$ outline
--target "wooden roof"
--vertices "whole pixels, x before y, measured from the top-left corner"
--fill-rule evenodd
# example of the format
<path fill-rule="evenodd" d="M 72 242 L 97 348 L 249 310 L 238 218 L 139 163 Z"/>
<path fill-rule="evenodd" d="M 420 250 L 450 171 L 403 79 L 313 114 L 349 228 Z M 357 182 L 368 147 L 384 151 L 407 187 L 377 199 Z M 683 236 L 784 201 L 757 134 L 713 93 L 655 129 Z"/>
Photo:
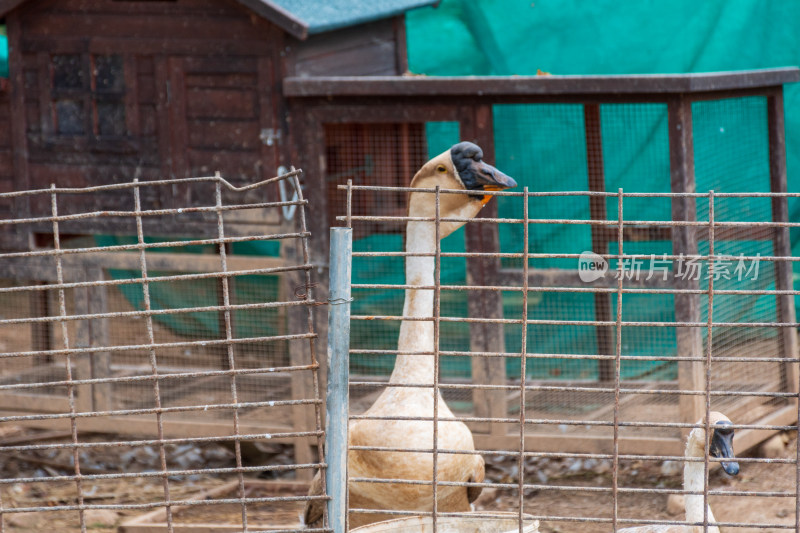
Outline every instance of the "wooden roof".
<path fill-rule="evenodd" d="M 289 77 L 283 80 L 283 93 L 289 97 L 364 97 L 368 96 L 395 97 L 444 95 L 459 96 L 488 95 L 499 97 L 546 95 L 618 94 L 623 95 L 648 94 L 688 94 L 775 86 L 800 81 L 800 70 L 796 67 L 742 71 L 678 74 L 592 76 L 528 76 L 486 77 L 390 76 L 358 77 Z"/>
<path fill-rule="evenodd" d="M 306 39 L 309 35 L 357 25 L 402 14 L 411 9 L 438 4 L 438 0 L 304 0 L 300 2 L 296 0 L 236 0 L 241 4 L 257 14 L 279 26 L 288 33 L 302 40 Z M 0 0 L 0 18 L 25 2 L 25 0 Z"/>

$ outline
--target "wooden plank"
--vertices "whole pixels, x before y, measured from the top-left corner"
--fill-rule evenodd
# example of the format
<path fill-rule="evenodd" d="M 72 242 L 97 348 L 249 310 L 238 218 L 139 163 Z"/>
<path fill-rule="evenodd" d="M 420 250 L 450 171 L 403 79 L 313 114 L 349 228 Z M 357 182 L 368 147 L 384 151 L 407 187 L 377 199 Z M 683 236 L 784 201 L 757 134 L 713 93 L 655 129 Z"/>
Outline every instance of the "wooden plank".
<path fill-rule="evenodd" d="M 28 126 L 24 85 L 23 57 L 21 44 L 22 34 L 22 21 L 17 11 L 12 11 L 7 17 L 6 22 L 9 51 L 9 77 L 11 85 L 11 122 L 14 159 L 14 186 L 16 190 L 29 190 L 28 157 L 27 132 Z M 21 197 L 14 200 L 13 218 L 23 218 L 27 216 L 30 210 L 28 197 Z M 20 231 L 14 236 L 4 235 L 4 241 L 20 247 L 27 245 L 27 236 L 24 231 Z"/>
<path fill-rule="evenodd" d="M 613 437 L 609 431 L 608 435 L 589 436 L 578 434 L 567 437 L 561 432 L 527 433 L 525 437 L 525 451 L 583 453 L 613 453 Z M 650 436 L 633 436 L 622 434 L 619 438 L 619 454 L 640 454 L 644 450 L 653 455 L 683 455 L 684 440 L 677 438 Z M 488 435 L 484 433 L 474 432 L 476 449 L 497 450 L 515 450 L 519 448 L 519 435 L 513 431 L 504 436 Z M 773 435 L 775 431 L 741 429 L 736 431 L 734 445 L 737 455 L 741 455 Z M 797 412 L 795 406 L 785 406 L 756 421 L 749 423 L 755 425 L 791 425 L 797 421 Z M 467 423 L 472 429 L 475 423 Z"/>
<path fill-rule="evenodd" d="M 97 11 L 89 13 L 85 12 L 52 12 L 43 16 L 26 16 L 26 33 L 29 39 L 40 36 L 54 38 L 77 36 L 88 36 L 117 39 L 124 37 L 133 37 L 145 39 L 162 39 L 168 35 L 171 40 L 192 39 L 200 35 L 212 40 L 225 40 L 234 35 L 242 39 L 257 40 L 262 38 L 258 28 L 250 22 L 250 18 L 242 10 L 233 15 L 221 14 L 209 17 L 207 13 L 186 13 L 179 17 L 160 17 L 102 13 Z"/>
<path fill-rule="evenodd" d="M 0 410 L 10 410 L 6 416 L 18 416 L 31 413 L 69 413 L 69 403 L 65 394 L 61 396 L 15 392 L 7 392 L 0 394 Z M 63 428 L 69 429 L 68 418 Z M 13 424 L 22 425 L 15 421 Z"/>
<path fill-rule="evenodd" d="M 491 105 L 485 105 L 475 109 L 472 120 L 461 124 L 462 139 L 472 139 L 483 149 L 485 162 L 494 162 L 494 136 Z M 474 352 L 505 352 L 504 329 L 500 324 L 471 323 L 470 328 L 470 350 Z M 498 253 L 499 249 L 498 224 L 467 223 L 466 228 L 466 252 Z M 499 291 L 468 291 L 469 317 L 490 318 L 503 318 L 502 295 Z M 505 358 L 491 358 L 471 357 L 473 379 L 475 383 L 497 385 L 506 384 Z M 507 403 L 504 391 L 490 390 L 474 390 L 473 397 L 476 415 L 480 417 L 503 418 L 507 416 Z M 484 258 L 467 258 L 467 285 L 491 285 L 500 269 L 500 261 L 498 257 Z M 488 203 L 476 218 L 497 217 L 497 200 Z M 505 431 L 502 424 L 490 423 L 490 433 L 495 434 Z"/>
<path fill-rule="evenodd" d="M 295 64 L 295 71 L 298 75 L 312 77 L 334 74 L 360 76 L 383 76 L 396 74 L 396 47 L 391 35 L 388 39 L 384 36 L 377 36 L 364 46 L 356 47 L 349 43 L 347 47 L 336 50 L 326 49 L 317 55 L 303 58 L 298 58 Z M 360 31 L 360 26 L 350 31 Z"/>
<path fill-rule="evenodd" d="M 169 41 L 169 53 L 178 55 L 199 54 L 227 56 L 262 54 L 268 54 L 272 52 L 271 46 L 260 36 L 257 40 L 251 39 L 215 39 L 187 38 Z M 40 36 L 34 37 L 26 35 L 23 39 L 24 52 L 34 52 L 58 49 L 66 52 L 68 50 L 85 51 L 88 43 L 90 53 L 97 54 L 106 54 L 119 53 L 121 40 L 113 37 L 94 37 L 87 43 L 84 37 L 67 36 L 53 37 Z M 142 38 L 130 39 L 135 45 L 135 51 L 139 54 L 157 56 L 165 54 L 163 36 L 158 38 Z"/>
<path fill-rule="evenodd" d="M 189 137 L 189 146 L 202 149 L 221 150 L 233 149 L 242 150 L 256 150 L 260 149 L 261 142 L 258 137 L 260 132 L 259 121 L 250 119 L 244 120 L 232 120 L 192 119 L 188 121 Z"/>
<path fill-rule="evenodd" d="M 679 95 L 702 92 L 717 92 L 758 87 L 772 87 L 800 81 L 800 69 L 793 67 L 782 68 L 717 73 L 665 75 L 561 76 L 534 76 L 430 77 L 413 77 L 381 76 L 364 79 L 354 76 L 337 76 L 306 78 L 295 76 L 284 79 L 284 95 L 288 97 L 333 96 L 401 96 L 446 95 L 450 97 L 458 95 L 506 96 L 517 95 L 523 96 L 597 94 L 621 95 L 646 94 L 657 95 L 662 102 L 665 94 Z"/>
<path fill-rule="evenodd" d="M 396 74 L 401 75 L 409 71 L 407 47 L 407 36 L 404 16 L 399 16 L 392 19 L 395 38 L 396 43 L 395 47 L 396 55 Z"/>
<path fill-rule="evenodd" d="M 148 270 L 190 273 L 218 272 L 220 268 L 218 256 L 208 254 L 146 253 Z M 63 266 L 71 273 L 93 268 L 140 270 L 139 252 L 131 252 L 101 252 L 79 255 L 67 255 L 63 257 Z M 0 276 L 41 281 L 55 281 L 55 272 L 51 265 L 41 265 L 41 258 L 32 257 L 28 258 L 4 258 L 0 263 Z M 233 255 L 228 257 L 228 270 L 233 271 L 283 267 L 288 265 L 281 257 L 240 256 Z"/>
<path fill-rule="evenodd" d="M 186 94 L 186 118 L 248 119 L 256 118 L 256 104 L 257 100 L 255 92 L 251 89 L 235 89 L 223 87 L 216 88 L 184 87 Z"/>
<path fill-rule="evenodd" d="M 256 145 L 250 150 L 224 150 L 188 148 L 185 144 L 184 149 L 186 156 L 187 176 L 192 175 L 213 175 L 215 171 L 220 171 L 223 177 L 236 185 L 241 185 L 253 181 L 252 176 L 257 176 L 261 165 L 259 149 Z M 201 198 L 197 198 L 192 205 L 197 205 Z M 207 204 L 209 199 L 202 202 Z"/>
<path fill-rule="evenodd" d="M 787 192 L 786 156 L 783 94 L 782 89 L 778 89 L 767 98 L 767 109 L 771 192 L 782 193 Z M 798 341 L 797 330 L 793 327 L 781 327 L 780 331 L 780 348 L 783 357 L 789 359 L 798 357 Z M 788 323 L 796 322 L 795 298 L 792 294 L 776 296 L 777 321 Z M 793 290 L 793 263 L 788 261 L 774 261 L 776 279 L 775 283 L 778 290 Z M 775 228 L 774 235 L 773 253 L 777 257 L 792 257 L 790 228 Z M 798 363 L 787 363 L 782 366 L 782 390 L 798 393 Z M 772 200 L 772 219 L 776 222 L 789 222 L 788 198 L 775 196 Z"/>
<path fill-rule="evenodd" d="M 53 349 L 53 341 L 51 331 L 52 324 L 38 322 L 30 324 L 31 332 L 31 349 L 34 351 L 41 351 Z M 52 315 L 48 304 L 48 291 L 31 291 L 28 294 L 31 317 L 48 317 Z M 46 356 L 41 358 L 41 363 L 47 364 L 52 362 L 52 356 Z M 35 285 L 47 284 L 39 282 Z"/>
<path fill-rule="evenodd" d="M 334 75 L 371 75 L 380 74 L 387 75 L 401 73 L 396 70 L 396 51 L 395 32 L 391 18 L 327 32 L 311 36 L 305 41 L 290 39 L 288 45 L 291 51 L 287 57 L 292 74 L 304 76 Z"/>
<path fill-rule="evenodd" d="M 261 158 L 260 175 L 262 179 L 277 175 L 278 150 L 282 140 L 282 136 L 271 142 L 265 139 L 261 139 L 261 132 L 272 130 L 281 133 L 282 129 L 277 116 L 276 105 L 277 95 L 274 91 L 276 83 L 275 65 L 272 57 L 260 57 L 257 62 L 257 90 L 258 100 L 257 105 L 258 127 L 259 131 L 256 135 L 254 141 L 258 138 Z"/>
<path fill-rule="evenodd" d="M 414 105 L 404 106 L 398 106 L 396 101 L 375 102 L 379 104 L 383 103 L 387 105 L 374 105 L 350 102 L 345 105 L 333 104 L 326 100 L 312 105 L 304 105 L 298 102 L 292 109 L 293 123 L 297 121 L 297 114 L 302 109 L 308 111 L 309 119 L 319 124 L 388 123 L 424 123 L 430 121 L 460 121 L 465 120 L 464 112 L 468 112 L 471 106 L 460 107 L 450 102 L 443 106 L 440 101 L 435 103 L 427 102 L 414 102 Z M 303 164 L 302 168 L 308 173 L 308 164 Z M 294 159 L 305 162 L 305 158 Z M 306 129 L 305 121 L 301 128 Z"/>
<path fill-rule="evenodd" d="M 150 2 L 106 2 L 90 4 L 94 11 L 110 14 L 123 15 L 142 15 L 172 17 L 191 14 L 235 15 L 242 12 L 233 4 L 227 4 L 212 0 L 192 0 L 192 2 L 168 2 L 161 4 Z M 32 8 L 27 5 L 23 8 L 33 11 L 35 15 L 46 15 L 54 9 L 62 12 L 83 13 L 87 12 L 87 4 L 78 0 L 59 0 L 47 2 L 43 5 L 38 5 Z M 3 0 L 4 4 L 17 5 L 21 2 L 13 0 Z M 0 9 L 4 5 L 0 4 Z"/>
<path fill-rule="evenodd" d="M 51 93 L 50 80 L 50 54 L 44 52 L 40 52 L 36 54 L 37 64 L 37 73 L 39 101 L 39 120 L 41 124 L 41 132 L 43 136 L 50 137 L 54 135 L 54 114 L 52 109 L 50 93 Z"/>
<path fill-rule="evenodd" d="M 89 321 L 89 347 L 110 346 L 109 319 L 95 319 Z M 113 409 L 113 385 L 109 383 L 97 383 L 92 386 L 92 402 L 95 411 L 107 411 Z M 105 313 L 109 312 L 108 303 L 108 288 L 104 286 L 87 287 L 89 312 L 95 314 Z M 111 352 L 97 352 L 90 355 L 91 359 L 91 379 L 98 379 L 108 378 L 112 376 L 111 367 Z M 86 269 L 86 276 L 88 280 L 102 280 L 106 278 L 102 268 L 95 267 Z"/>
<path fill-rule="evenodd" d="M 756 446 L 776 433 L 775 431 L 765 430 L 742 429 L 736 431 L 734 439 L 734 449 L 737 455 L 741 455 L 748 450 Z M 785 425 L 791 425 L 797 423 L 797 410 L 795 405 L 790 405 L 776 409 L 768 415 L 758 420 L 748 423 L 754 425 L 774 425 L 778 426 Z M 791 404 L 795 404 L 793 399 Z"/>
<path fill-rule="evenodd" d="M 584 109 L 584 123 L 589 191 L 606 191 L 605 183 L 600 109 L 599 104 L 585 104 Z M 609 252 L 609 240 L 617 241 L 616 236 L 611 237 L 611 228 L 601 228 L 610 230 L 602 235 L 600 226 L 591 225 L 591 232 L 592 252 L 604 255 Z M 606 326 L 596 326 L 596 337 L 598 354 L 609 355 L 615 353 L 613 339 L 614 329 Z M 607 293 L 595 293 L 594 297 L 595 317 L 598 321 L 611 321 L 611 295 Z M 594 220 L 607 220 L 606 197 L 602 196 L 589 196 L 589 203 L 590 218 Z M 608 382 L 614 379 L 614 362 L 606 360 L 597 362 L 599 380 Z"/>
<path fill-rule="evenodd" d="M 120 417 L 98 416 L 78 419 L 79 431 L 106 433 L 112 431 L 117 434 L 138 437 L 157 434 L 156 417 Z M 229 437 L 233 435 L 231 422 L 217 422 L 198 419 L 187 419 L 179 420 L 166 418 L 163 423 L 165 438 Z M 295 431 L 292 428 L 266 420 L 257 422 L 241 422 L 239 428 L 239 433 L 252 435 L 270 433 L 282 433 Z M 70 426 L 70 418 L 13 421 L 15 425 L 54 430 L 68 430 Z M 270 443 L 293 444 L 298 439 L 309 439 L 313 437 L 274 437 L 265 441 Z M 0 409 L 0 416 L 19 416 L 20 408 L 15 405 L 3 405 Z M 12 403 L 24 404 L 24 400 L 14 396 L 10 397 Z M 57 412 L 69 412 L 69 406 Z M 49 412 L 36 407 L 35 412 Z"/>
<path fill-rule="evenodd" d="M 668 102 L 668 123 L 670 154 L 671 191 L 675 193 L 695 192 L 694 164 L 691 101 L 681 96 Z M 702 336 L 700 327 L 680 327 L 676 329 L 677 345 L 677 356 L 682 357 L 702 357 L 704 353 Z M 678 361 L 678 381 L 680 390 L 704 391 L 706 386 L 703 362 L 687 361 Z M 679 322 L 700 322 L 700 295 L 676 294 L 674 298 L 675 306 L 675 320 Z M 673 238 L 672 255 L 699 253 L 696 232 L 693 227 L 684 226 L 674 228 L 672 234 Z M 704 397 L 695 395 L 687 396 L 683 395 L 679 398 L 680 421 L 686 423 L 694 423 L 704 416 Z M 696 221 L 696 203 L 693 197 L 677 197 L 672 199 L 672 220 L 685 221 Z M 675 287 L 682 289 L 699 289 L 699 282 L 685 277 L 675 279 Z M 677 274 L 680 268 L 677 261 L 672 271 Z M 683 430 L 684 436 L 688 435 L 689 430 Z"/>
<path fill-rule="evenodd" d="M 241 531 L 241 525 L 226 524 L 182 523 L 177 518 L 173 518 L 172 524 L 167 524 L 166 508 L 160 508 L 124 521 L 119 527 L 119 533 L 148 533 L 172 531 L 182 533 L 209 533 Z M 245 492 L 256 487 L 274 496 L 298 495 L 303 496 L 308 493 L 309 486 L 308 482 L 266 481 L 245 479 Z M 238 497 L 240 489 L 239 481 L 230 481 L 217 487 L 201 491 L 188 499 L 193 500 L 208 500 Z M 265 526 L 267 530 L 274 529 L 299 528 L 303 526 L 298 519 L 297 524 L 277 526 L 266 524 L 249 524 L 249 527 L 254 527 L 262 531 Z M 172 506 L 172 514 L 190 508 L 190 506 Z"/>
<path fill-rule="evenodd" d="M 563 433 L 555 432 L 547 433 L 526 434 L 524 441 L 525 451 L 546 452 L 591 453 L 613 453 L 613 435 L 599 436 L 571 435 L 567 438 Z M 648 454 L 683 456 L 684 442 L 678 438 L 619 435 L 619 454 L 637 454 L 646 449 Z M 519 433 L 504 435 L 490 435 L 478 433 L 473 430 L 476 448 L 480 450 L 519 450 Z M 466 424 L 472 428 L 472 424 Z"/>
<path fill-rule="evenodd" d="M 125 93 L 124 98 L 125 114 L 126 130 L 130 136 L 136 138 L 141 135 L 139 108 L 138 103 L 139 88 L 138 86 L 139 78 L 137 70 L 137 56 L 134 54 L 123 54 L 123 69 Z"/>
<path fill-rule="evenodd" d="M 156 113 L 157 123 L 156 121 L 160 169 L 162 178 L 174 177 L 172 171 L 171 155 L 172 151 L 172 142 L 170 134 L 170 112 L 171 104 L 170 100 L 171 92 L 168 60 L 162 56 L 157 56 L 154 63 L 155 75 L 155 85 L 157 93 Z M 164 201 L 162 205 L 172 206 L 172 202 L 162 193 Z"/>
<path fill-rule="evenodd" d="M 93 403 L 93 390 L 91 385 L 78 385 L 74 387 L 76 411 L 84 413 L 96 411 Z M 78 320 L 73 322 L 74 326 L 74 338 L 70 339 L 70 348 L 87 348 L 91 346 L 91 338 L 88 320 Z M 73 379 L 79 379 L 83 380 L 92 378 L 91 354 L 83 353 L 70 356 L 74 366 Z M 73 295 L 74 314 L 83 315 L 90 313 L 89 299 L 87 288 L 78 288 L 70 291 Z M 72 281 L 66 278 L 65 281 Z"/>
<path fill-rule="evenodd" d="M 187 136 L 186 125 L 186 97 L 185 74 L 182 58 L 170 57 L 167 61 L 168 89 L 168 134 L 170 141 L 170 156 L 171 162 L 170 175 L 175 178 L 183 178 L 188 177 L 188 162 L 185 148 Z M 188 188 L 184 185 L 175 187 L 171 195 L 171 201 L 167 204 L 176 207 L 188 205 Z"/>

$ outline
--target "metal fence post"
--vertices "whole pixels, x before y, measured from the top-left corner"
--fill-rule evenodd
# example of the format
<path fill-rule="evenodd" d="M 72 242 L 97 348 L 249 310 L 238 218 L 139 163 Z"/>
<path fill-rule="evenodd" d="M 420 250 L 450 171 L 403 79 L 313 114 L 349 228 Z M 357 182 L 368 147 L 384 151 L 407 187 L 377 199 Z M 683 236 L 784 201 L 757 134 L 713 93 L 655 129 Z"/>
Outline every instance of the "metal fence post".
<path fill-rule="evenodd" d="M 345 533 L 347 529 L 347 456 L 348 431 L 349 377 L 349 354 L 352 242 L 352 228 L 330 228 L 330 270 L 328 340 L 328 363 L 329 367 L 326 403 L 326 421 L 327 457 L 326 485 L 330 499 L 328 503 L 328 513 L 329 525 L 335 533 Z"/>

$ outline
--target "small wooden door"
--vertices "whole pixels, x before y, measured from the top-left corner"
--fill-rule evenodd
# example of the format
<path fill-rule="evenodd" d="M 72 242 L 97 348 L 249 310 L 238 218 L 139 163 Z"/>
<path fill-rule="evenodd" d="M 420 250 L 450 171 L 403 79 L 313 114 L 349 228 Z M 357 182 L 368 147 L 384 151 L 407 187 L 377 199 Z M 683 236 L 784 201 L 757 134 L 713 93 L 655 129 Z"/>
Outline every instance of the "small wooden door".
<path fill-rule="evenodd" d="M 278 143 L 275 134 L 277 127 L 272 90 L 275 73 L 272 59 L 268 57 L 228 57 L 227 58 L 189 57 L 172 57 L 166 60 L 167 107 L 169 155 L 166 164 L 170 175 L 178 178 L 214 175 L 218 170 L 225 179 L 237 185 L 241 185 L 274 176 L 276 172 Z M 200 199 L 194 198 L 187 188 L 176 193 L 184 205 L 195 205 Z"/>

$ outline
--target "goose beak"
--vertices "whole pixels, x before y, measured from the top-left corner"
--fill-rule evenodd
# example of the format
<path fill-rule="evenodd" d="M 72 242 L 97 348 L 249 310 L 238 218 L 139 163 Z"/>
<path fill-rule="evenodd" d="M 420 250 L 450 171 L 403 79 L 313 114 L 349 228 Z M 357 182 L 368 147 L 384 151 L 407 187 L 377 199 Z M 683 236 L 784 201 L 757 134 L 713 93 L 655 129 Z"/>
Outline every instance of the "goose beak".
<path fill-rule="evenodd" d="M 715 426 L 712 439 L 710 445 L 710 452 L 712 456 L 721 459 L 735 457 L 732 444 L 734 433 L 732 428 L 728 427 L 731 422 L 718 422 Z M 730 475 L 737 475 L 739 471 L 739 467 L 738 462 L 732 461 L 719 461 L 725 472 Z"/>
<path fill-rule="evenodd" d="M 484 190 L 491 191 L 498 191 L 510 188 L 516 187 L 517 183 L 514 179 L 500 171 L 494 167 L 482 161 L 473 163 L 474 171 L 478 183 Z"/>
<path fill-rule="evenodd" d="M 516 181 L 512 178 L 503 173 L 491 165 L 481 161 L 474 164 L 475 168 L 474 173 L 477 177 L 477 181 L 480 187 L 486 191 L 499 191 L 517 186 Z M 484 206 L 492 199 L 492 195 L 486 195 L 481 198 L 481 202 Z"/>

